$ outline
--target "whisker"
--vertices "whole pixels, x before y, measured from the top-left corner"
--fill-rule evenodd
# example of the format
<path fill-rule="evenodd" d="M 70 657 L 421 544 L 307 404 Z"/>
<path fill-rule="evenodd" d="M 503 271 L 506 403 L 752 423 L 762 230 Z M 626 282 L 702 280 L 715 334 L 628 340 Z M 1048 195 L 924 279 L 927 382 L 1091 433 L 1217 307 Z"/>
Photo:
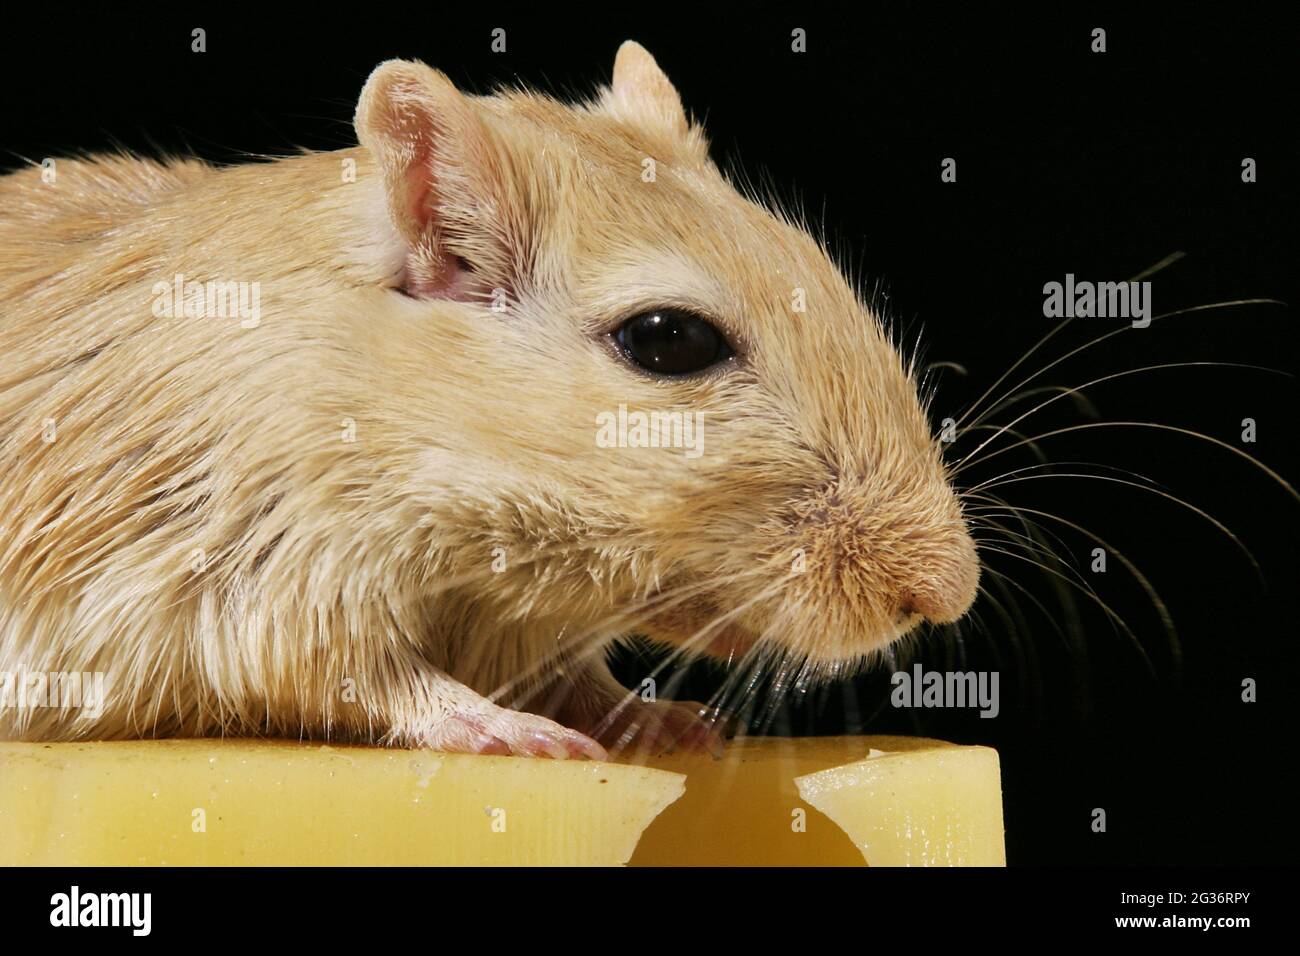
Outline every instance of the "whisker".
<path fill-rule="evenodd" d="M 1005 534 L 1038 544 L 1040 549 L 1037 553 L 1050 560 L 1065 573 L 1072 575 L 1078 580 L 1074 583 L 1095 595 L 1091 585 L 1074 564 L 1063 560 L 1057 552 L 1044 543 L 1033 538 L 1021 535 L 1002 525 L 997 525 Z M 1017 508 L 1017 519 L 1028 522 L 1024 510 Z M 1041 534 L 1051 534 L 1033 521 L 1034 526 Z M 1059 544 L 1065 547 L 1065 543 L 1053 535 Z M 990 547 L 986 550 L 996 550 Z"/>
<path fill-rule="evenodd" d="M 1064 460 L 1057 462 L 1047 462 L 1013 469 L 960 491 L 958 495 L 962 498 L 990 487 L 1004 478 L 1049 467 L 1086 467 L 1112 471 L 1140 479 L 1152 488 L 1161 484 L 1146 475 L 1121 467 L 1094 462 L 1071 460 Z"/>
<path fill-rule="evenodd" d="M 1033 655 L 1033 645 L 1028 624 L 1018 606 L 1010 597 L 1001 581 L 994 580 L 1003 591 L 1003 595 L 1015 609 L 1014 616 L 1006 605 L 981 584 L 979 590 L 984 599 L 991 604 L 1003 621 L 1007 629 L 1011 647 L 1015 653 L 1017 673 L 1026 674 L 1033 670 L 1027 662 L 1027 658 Z M 1000 671 L 1006 669 L 996 642 L 990 642 L 993 651 L 995 667 Z M 1025 639 L 1020 639 L 1023 632 Z"/>
<path fill-rule="evenodd" d="M 649 617 L 667 610 L 719 586 L 736 583 L 758 576 L 764 569 L 755 568 L 719 579 L 689 583 L 667 591 L 660 591 L 648 596 L 633 607 L 603 618 L 598 623 L 570 638 L 558 641 L 554 652 L 535 662 L 492 692 L 487 699 L 500 702 L 511 691 L 524 687 L 523 697 L 532 692 L 529 682 L 542 672 L 553 668 L 560 659 L 578 666 L 586 665 L 597 653 L 603 654 L 607 648 L 607 640 L 611 632 L 623 633 Z"/>
<path fill-rule="evenodd" d="M 1151 675 L 1156 676 L 1155 668 L 1140 641 L 1127 624 L 1109 605 L 1089 589 L 1079 589 L 1087 596 L 1101 607 L 1111 619 L 1117 623 L 1129 638 L 1134 649 L 1140 657 Z M 1079 587 L 1073 581 L 1040 562 L 1014 552 L 997 549 L 989 549 L 1010 557 L 1025 561 L 1038 567 L 1045 572 L 1062 578 L 1074 587 Z"/>
<path fill-rule="evenodd" d="M 1046 438 L 1074 432 L 1106 427 L 1113 428 L 1123 427 L 1146 428 L 1175 433 L 1199 439 L 1227 450 L 1251 463 L 1270 477 L 1293 497 L 1300 501 L 1300 496 L 1292 485 L 1284 479 L 1276 472 L 1249 454 L 1221 440 L 1190 429 L 1157 423 L 1122 421 L 1084 423 L 1057 429 L 1034 436 L 1033 441 L 1040 441 Z M 1020 446 L 1024 442 L 1018 442 L 992 451 L 980 461 L 986 461 L 990 459 Z M 967 466 L 963 466 L 953 473 L 957 474 Z"/>
<path fill-rule="evenodd" d="M 1289 376 L 1289 374 L 1276 369 L 1238 363 L 1212 362 L 1178 362 L 1137 368 L 1107 375 L 1067 390 L 1039 404 L 1011 421 L 958 462 L 958 469 L 985 447 L 1010 428 L 1063 397 L 1095 385 L 1144 372 L 1179 368 L 1202 367 L 1242 368 Z"/>
<path fill-rule="evenodd" d="M 1126 325 L 1102 334 L 1062 355 L 1009 389 L 1008 393 L 1014 392 L 1033 381 L 1051 369 L 1073 357 L 1117 335 L 1135 331 L 1132 326 Z M 1229 300 L 1189 307 L 1160 314 L 1152 318 L 1151 322 L 1198 312 L 1230 307 L 1254 305 L 1286 305 L 1280 300 L 1265 298 L 1250 298 L 1252 299 Z M 1066 319 L 1040 340 L 1031 352 L 1026 354 L 1025 358 L 1066 325 L 1076 319 Z M 976 406 L 972 406 L 957 421 L 958 427 Z M 981 414 L 977 422 L 987 418 L 988 412 Z M 1010 373 L 1021 362 L 1017 362 L 1003 377 Z M 985 396 L 981 396 L 981 403 Z"/>
<path fill-rule="evenodd" d="M 1014 587 L 1026 598 L 1033 603 L 1056 632 L 1061 641 L 1062 646 L 1074 652 L 1075 644 L 1068 639 L 1064 631 L 1056 620 L 1054 615 L 1050 614 L 1044 604 L 1026 587 L 1012 576 L 993 568 L 986 567 L 985 570 L 1001 581 L 1005 586 Z"/>
<path fill-rule="evenodd" d="M 770 598 L 779 592 L 787 584 L 789 577 L 777 581 L 754 596 L 715 618 L 684 641 L 646 676 L 653 680 L 666 668 L 679 662 L 684 656 L 697 648 L 716 630 L 754 605 Z M 595 730 L 596 736 L 612 727 L 618 717 L 638 696 L 637 691 L 630 691 L 614 706 Z M 621 737 L 616 746 L 626 746 L 639 728 L 634 726 Z M 675 689 L 676 685 L 670 680 L 669 688 Z"/>
<path fill-rule="evenodd" d="M 1014 512 L 1014 519 L 1020 523 L 1027 537 L 1044 548 L 1054 565 L 1065 573 L 1072 574 L 1078 578 L 1077 584 L 1095 595 L 1091 585 L 1072 563 L 1064 561 L 1047 540 L 1049 538 L 1068 552 L 1070 547 L 1056 534 L 1032 519 L 1023 510 L 1011 505 L 999 496 L 985 493 L 974 497 L 995 503 L 994 507 L 1007 508 Z M 1073 591 L 1057 578 L 1049 578 L 1059 600 L 1077 647 L 1084 647 L 1086 640 L 1079 611 L 1073 597 Z M 1000 529 L 1007 535 L 1022 537 L 996 520 L 990 519 L 986 511 L 983 515 L 984 519 Z M 1108 617 L 1107 622 L 1118 640 L 1120 632 Z"/>
<path fill-rule="evenodd" d="M 985 423 L 969 426 L 966 432 L 989 430 L 998 432 L 988 440 L 991 440 L 1004 432 L 1022 440 L 1043 466 L 1051 463 L 1049 457 L 1042 450 L 1035 440 L 1020 431 L 1013 429 L 1008 426 L 1001 426 Z M 954 478 L 958 473 L 958 469 L 952 468 L 949 473 Z M 963 458 L 957 463 L 958 467 L 967 460 Z M 980 462 L 971 462 L 972 466 Z"/>
<path fill-rule="evenodd" d="M 958 427 L 981 405 L 994 390 L 1039 349 L 1075 319 L 1066 319 L 1059 323 L 1043 336 L 1018 359 L 1003 372 L 1001 376 L 970 406 L 961 414 L 956 423 Z M 1185 254 L 1181 252 L 1174 252 L 1139 274 L 1139 277 L 1152 275 L 1182 258 Z M 1050 364 L 1008 391 L 1012 392 L 1051 367 Z M 1135 278 L 1127 281 L 1139 281 Z"/>
<path fill-rule="evenodd" d="M 1211 524 L 1229 539 L 1242 552 L 1252 565 L 1261 587 L 1267 589 L 1261 568 L 1253 553 L 1227 526 L 1204 510 L 1177 496 L 1151 486 L 1109 476 L 1095 475 L 1083 473 L 1054 472 L 1049 474 L 1030 475 L 1016 478 L 1009 478 L 989 486 L 989 490 L 1003 485 L 1047 478 L 1079 478 L 1106 481 L 1134 488 L 1154 494 L 1169 500 L 1193 512 Z"/>
<path fill-rule="evenodd" d="M 1073 400 L 1077 410 L 1088 417 L 1095 419 L 1100 417 L 1099 411 L 1089 398 L 1081 392 L 1078 388 L 1059 385 L 1049 385 L 1024 390 L 1007 398 L 991 409 L 986 417 L 990 417 L 1020 401 L 1038 394 L 1060 392 L 1069 397 Z"/>

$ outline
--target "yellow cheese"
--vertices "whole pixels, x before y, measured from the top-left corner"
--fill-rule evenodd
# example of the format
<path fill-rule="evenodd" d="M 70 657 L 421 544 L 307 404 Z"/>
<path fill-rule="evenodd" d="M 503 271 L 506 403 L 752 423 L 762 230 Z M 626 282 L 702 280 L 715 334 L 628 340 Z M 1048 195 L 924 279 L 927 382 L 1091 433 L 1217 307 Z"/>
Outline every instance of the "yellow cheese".
<path fill-rule="evenodd" d="M 872 866 L 1006 866 L 999 761 L 996 751 L 985 747 L 965 747 L 913 738 L 880 738 L 873 745 L 877 753 L 857 762 L 802 776 L 794 781 L 802 798 L 841 826 Z"/>
<path fill-rule="evenodd" d="M 530 865 L 615 865 L 627 862 L 644 827 L 684 790 L 682 776 L 648 768 L 581 761 L 551 761 L 283 742 L 195 740 L 69 744 L 0 744 L 0 865 Z"/>
<path fill-rule="evenodd" d="M 668 808 L 646 830 L 631 861 L 632 865 L 784 865 L 863 866 L 914 865 L 1005 865 L 998 753 L 985 747 L 966 747 L 924 738 L 879 736 L 875 737 L 755 738 L 732 741 L 724 761 L 693 755 L 674 755 L 651 760 L 649 766 L 687 774 L 686 795 Z"/>
<path fill-rule="evenodd" d="M 0 743 L 0 865 L 611 865 L 829 865 L 896 864 L 1004 864 L 997 753 L 917 738 L 841 738 L 734 740 L 723 760 L 685 754 L 656 758 L 647 765 L 470 756 L 274 741 L 164 741 L 43 745 Z"/>

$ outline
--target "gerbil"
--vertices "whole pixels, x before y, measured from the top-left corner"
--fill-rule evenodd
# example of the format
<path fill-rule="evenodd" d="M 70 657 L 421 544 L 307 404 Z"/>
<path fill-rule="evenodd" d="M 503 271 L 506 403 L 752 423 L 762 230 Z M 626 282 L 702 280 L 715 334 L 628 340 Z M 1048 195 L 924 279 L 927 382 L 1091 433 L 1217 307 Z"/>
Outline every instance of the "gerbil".
<path fill-rule="evenodd" d="M 776 654 L 818 675 L 845 671 L 926 620 L 954 621 L 975 599 L 977 555 L 908 365 L 816 239 L 733 188 L 708 157 L 706 139 L 649 53 L 630 41 L 618 50 L 611 87 L 578 106 L 522 91 L 471 97 L 419 62 L 386 61 L 367 80 L 355 116 L 360 147 L 225 168 L 119 157 L 64 161 L 0 178 L 0 673 L 104 672 L 108 697 L 97 716 L 53 707 L 0 708 L 0 737 L 40 741 L 175 735 L 278 734 L 470 752 L 605 757 L 600 740 L 626 745 L 640 728 L 669 725 L 689 739 L 696 711 L 631 699 L 606 671 L 602 650 L 630 632 L 718 657 Z M 619 409 L 703 413 L 703 454 L 667 447 L 602 447 L 595 422 Z M 245 310 L 185 291 L 207 283 L 237 283 Z M 501 689 L 542 701 L 555 720 L 488 701 Z"/>

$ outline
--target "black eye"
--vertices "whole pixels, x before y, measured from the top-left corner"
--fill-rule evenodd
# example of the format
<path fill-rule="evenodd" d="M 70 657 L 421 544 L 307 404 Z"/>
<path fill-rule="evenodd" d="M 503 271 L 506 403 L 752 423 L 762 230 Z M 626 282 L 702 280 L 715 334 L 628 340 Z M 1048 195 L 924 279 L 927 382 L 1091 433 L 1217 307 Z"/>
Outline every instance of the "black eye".
<path fill-rule="evenodd" d="M 662 375 L 684 375 L 699 371 L 728 358 L 733 354 L 724 336 L 708 321 L 686 310 L 674 308 L 663 308 L 637 315 L 626 321 L 615 333 L 616 340 L 629 358 L 647 370 Z"/>

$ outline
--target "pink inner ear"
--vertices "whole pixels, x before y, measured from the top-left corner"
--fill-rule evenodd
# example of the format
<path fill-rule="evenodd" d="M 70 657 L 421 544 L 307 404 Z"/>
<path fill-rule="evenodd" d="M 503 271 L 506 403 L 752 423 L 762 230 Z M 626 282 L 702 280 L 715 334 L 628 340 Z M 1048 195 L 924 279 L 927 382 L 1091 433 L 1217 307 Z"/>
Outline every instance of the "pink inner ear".
<path fill-rule="evenodd" d="M 486 292 L 481 281 L 461 258 L 444 253 L 433 260 L 417 256 L 414 252 L 409 259 L 402 289 L 410 295 L 419 298 L 452 300 L 462 302 L 483 302 Z"/>
<path fill-rule="evenodd" d="M 426 137 L 420 137 L 415 143 L 411 154 L 406 158 L 405 167 L 401 177 L 401 197 L 405 206 L 400 210 L 405 218 L 403 232 L 413 245 L 425 233 L 433 215 L 435 199 L 434 178 L 432 167 L 433 149 Z"/>
<path fill-rule="evenodd" d="M 481 301 L 487 291 L 463 259 L 436 245 L 435 223 L 437 198 L 435 177 L 432 170 L 433 146 L 427 138 L 420 138 L 406 169 L 404 194 L 408 227 L 406 233 L 412 247 L 408 253 L 406 272 L 401 288 L 408 294 L 418 298 L 441 299 L 465 302 Z"/>

